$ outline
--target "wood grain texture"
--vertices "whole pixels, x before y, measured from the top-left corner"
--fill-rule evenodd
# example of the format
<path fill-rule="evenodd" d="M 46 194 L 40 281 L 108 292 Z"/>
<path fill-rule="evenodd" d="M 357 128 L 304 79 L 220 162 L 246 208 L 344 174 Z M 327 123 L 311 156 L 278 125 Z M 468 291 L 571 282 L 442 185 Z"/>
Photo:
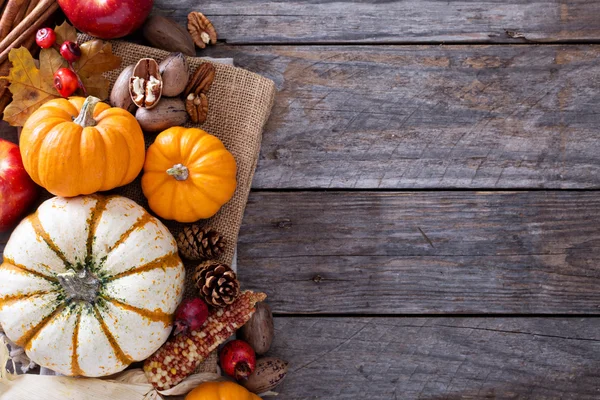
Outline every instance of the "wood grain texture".
<path fill-rule="evenodd" d="M 276 313 L 286 314 L 334 313 L 367 314 L 517 313 L 522 314 L 544 313 L 595 314 L 600 313 L 600 224 L 600 199 L 595 192 L 540 192 L 511 193 L 473 192 L 331 192 L 253 193 L 248 204 L 238 246 L 238 275 L 246 288 L 265 290 Z"/>
<path fill-rule="evenodd" d="M 279 90 L 274 109 L 266 128 L 254 188 L 353 188 L 370 189 L 393 188 L 600 188 L 600 115 L 595 108 L 600 101 L 600 46 L 321 46 L 299 47 L 277 46 L 219 46 L 206 53 L 215 56 L 235 57 L 237 64 L 273 79 Z"/>
<path fill-rule="evenodd" d="M 591 400 L 600 398 L 600 319 L 525 318 L 275 318 L 276 331 L 274 346 L 270 353 L 291 362 L 290 372 L 283 385 L 276 390 L 281 393 L 278 399 L 403 399 L 451 400 L 512 399 L 545 400 Z"/>
<path fill-rule="evenodd" d="M 503 0 L 461 1 L 434 0 L 382 1 L 354 0 L 329 1 L 303 0 L 281 0 L 277 1 L 251 0 L 204 1 L 200 3 L 196 0 L 155 0 L 154 13 L 170 16 L 183 23 L 191 10 L 204 12 L 211 20 L 219 33 L 219 39 L 232 43 L 328 43 L 335 42 L 358 43 L 370 42 L 383 43 L 412 42 L 480 42 L 499 43 L 531 41 L 547 42 L 551 41 L 600 40 L 600 23 L 596 17 L 600 11 L 600 4 L 595 1 L 570 0 L 552 1 Z"/>
<path fill-rule="evenodd" d="M 254 188 L 353 188 L 370 189 L 395 188 L 600 188 L 600 115 L 595 109 L 600 100 L 600 46 L 317 46 L 299 47 L 277 46 L 219 46 L 206 53 L 213 56 L 234 56 L 236 64 L 275 80 L 279 91 L 271 117 L 266 127 Z"/>

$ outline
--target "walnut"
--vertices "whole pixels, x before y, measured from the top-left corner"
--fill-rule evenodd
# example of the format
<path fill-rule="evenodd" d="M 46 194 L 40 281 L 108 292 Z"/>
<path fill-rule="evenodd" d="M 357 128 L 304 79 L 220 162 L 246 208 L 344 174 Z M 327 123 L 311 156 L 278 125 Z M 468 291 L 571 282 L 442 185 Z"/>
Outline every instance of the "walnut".
<path fill-rule="evenodd" d="M 191 93 L 186 97 L 186 110 L 190 118 L 193 123 L 203 123 L 206 121 L 208 112 L 208 100 L 207 96 L 203 92 L 198 95 Z"/>
<path fill-rule="evenodd" d="M 189 81 L 184 91 L 184 95 L 187 97 L 191 92 L 197 95 L 201 93 L 207 93 L 210 89 L 215 77 L 215 68 L 212 64 L 208 63 L 203 63 L 197 68 L 192 77 Z"/>
<path fill-rule="evenodd" d="M 216 44 L 217 40 L 217 33 L 211 22 L 210 22 L 206 16 L 199 12 L 192 12 L 188 14 L 188 23 L 187 28 L 197 47 L 204 49 L 209 44 Z"/>

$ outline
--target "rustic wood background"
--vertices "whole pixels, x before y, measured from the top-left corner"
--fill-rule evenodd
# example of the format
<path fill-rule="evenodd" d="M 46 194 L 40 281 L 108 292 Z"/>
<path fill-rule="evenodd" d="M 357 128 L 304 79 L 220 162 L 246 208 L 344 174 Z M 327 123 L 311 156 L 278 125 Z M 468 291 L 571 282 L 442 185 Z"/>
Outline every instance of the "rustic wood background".
<path fill-rule="evenodd" d="M 259 164 L 240 237 L 238 270 L 245 287 L 267 291 L 276 316 L 276 339 L 271 354 L 291 361 L 291 370 L 278 399 L 600 399 L 600 261 L 600 113 L 600 1 L 572 0 L 413 0 L 365 1 L 155 0 L 155 12 L 183 22 L 190 10 L 204 11 L 219 32 L 220 43 L 199 55 L 234 58 L 236 64 L 275 80 L 279 93 L 266 130 Z M 2 135 L 15 140 L 15 132 L 3 125 Z"/>

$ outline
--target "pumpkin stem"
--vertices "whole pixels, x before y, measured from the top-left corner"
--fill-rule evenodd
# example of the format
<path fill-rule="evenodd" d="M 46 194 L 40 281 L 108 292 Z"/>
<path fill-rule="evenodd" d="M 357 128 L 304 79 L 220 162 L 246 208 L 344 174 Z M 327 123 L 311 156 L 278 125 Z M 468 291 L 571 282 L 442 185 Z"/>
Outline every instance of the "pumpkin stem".
<path fill-rule="evenodd" d="M 97 104 L 101 101 L 99 98 L 92 96 L 88 96 L 84 102 L 81 109 L 79 114 L 75 120 L 74 118 L 74 122 L 84 128 L 86 127 L 95 126 L 97 123 L 93 116 L 93 112 Z"/>
<path fill-rule="evenodd" d="M 99 291 L 100 283 L 99 279 L 93 274 L 86 269 L 83 269 L 79 271 L 70 270 L 66 272 L 58 274 L 57 275 L 58 280 L 69 299 L 80 300 L 86 301 L 90 303 L 94 302 Z"/>
<path fill-rule="evenodd" d="M 189 171 L 187 167 L 182 164 L 176 164 L 171 168 L 166 171 L 169 175 L 173 176 L 177 181 L 182 181 L 186 180 L 189 176 Z"/>

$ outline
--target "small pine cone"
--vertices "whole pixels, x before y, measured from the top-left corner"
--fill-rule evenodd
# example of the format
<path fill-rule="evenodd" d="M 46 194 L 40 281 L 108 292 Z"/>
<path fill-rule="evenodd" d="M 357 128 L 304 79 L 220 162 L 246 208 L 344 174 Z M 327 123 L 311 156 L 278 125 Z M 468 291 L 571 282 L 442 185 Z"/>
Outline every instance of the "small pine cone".
<path fill-rule="evenodd" d="M 207 261 L 196 267 L 196 271 L 194 277 L 195 284 L 206 303 L 215 307 L 220 308 L 224 307 L 234 302 L 238 296 L 240 291 L 240 284 L 234 271 L 228 266 L 224 264 L 211 262 Z"/>
<path fill-rule="evenodd" d="M 214 259 L 220 256 L 224 251 L 226 243 L 225 239 L 217 232 L 209 228 L 203 229 L 198 225 L 185 226 L 183 230 L 178 236 L 177 242 L 180 253 L 185 258 L 193 261 Z"/>

